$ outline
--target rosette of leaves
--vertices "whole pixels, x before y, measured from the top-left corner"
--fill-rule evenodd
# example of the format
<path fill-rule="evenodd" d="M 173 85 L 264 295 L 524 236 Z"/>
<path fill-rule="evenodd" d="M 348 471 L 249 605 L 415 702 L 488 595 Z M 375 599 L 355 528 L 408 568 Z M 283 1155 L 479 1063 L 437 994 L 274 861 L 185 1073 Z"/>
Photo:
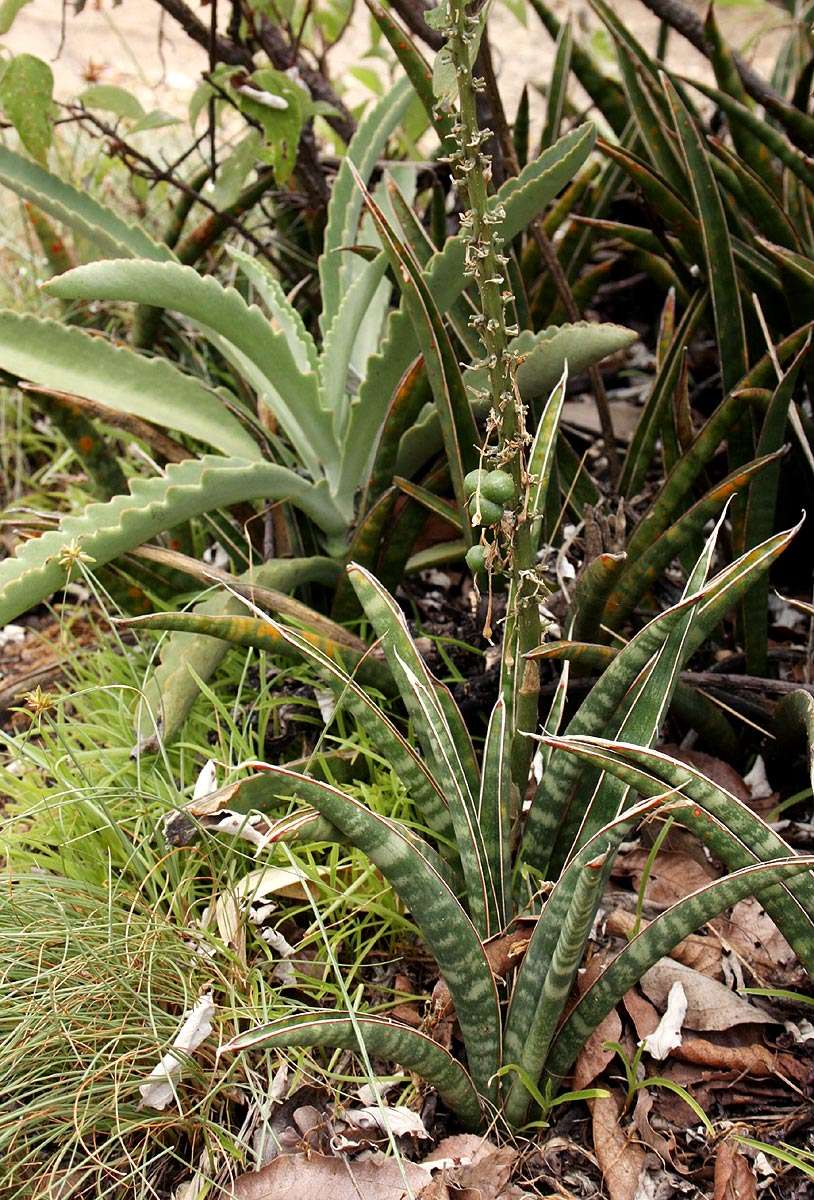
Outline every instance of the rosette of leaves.
<path fill-rule="evenodd" d="M 288 839 L 351 843 L 365 852 L 397 892 L 451 992 L 463 1047 L 460 1055 L 384 1014 L 319 1009 L 237 1032 L 225 1051 L 311 1046 L 343 1047 L 397 1063 L 424 1076 L 468 1128 L 483 1128 L 499 1112 L 509 1125 L 522 1128 L 536 1107 L 554 1100 L 586 1038 L 640 975 L 692 931 L 743 896 L 758 895 L 809 970 L 814 965 L 812 859 L 796 856 L 780 836 L 731 794 L 693 768 L 650 748 L 670 703 L 682 665 L 788 543 L 794 530 L 773 537 L 710 577 L 719 523 L 691 571 L 680 602 L 651 620 L 618 653 L 560 733 L 567 681 L 566 671 L 541 733 L 518 727 L 503 695 L 493 708 L 482 753 L 475 752 L 466 724 L 449 691 L 430 673 L 394 600 L 366 569 L 352 564 L 348 573 L 409 718 L 417 745 L 408 740 L 356 675 L 357 657 L 332 656 L 291 627 L 269 619 L 166 615 L 137 619 L 137 626 L 202 633 L 239 645 L 287 651 L 312 663 L 336 697 L 337 708 L 358 720 L 378 761 L 390 762 L 412 797 L 418 821 L 405 824 L 374 813 L 352 792 L 291 767 L 271 766 L 181 810 L 168 824 L 169 837 L 190 838 L 190 825 L 235 830 L 263 814 L 270 846 Z M 666 910 L 620 952 L 574 1006 L 567 1003 L 618 847 L 641 823 L 669 815 L 698 837 L 731 872 Z M 518 915 L 537 919 L 521 966 L 499 979 L 488 962 L 488 940 L 511 930 Z M 542 779 L 513 783 L 513 747 L 535 738 L 541 746 Z M 273 820 L 293 798 L 297 805 L 287 819 Z"/>

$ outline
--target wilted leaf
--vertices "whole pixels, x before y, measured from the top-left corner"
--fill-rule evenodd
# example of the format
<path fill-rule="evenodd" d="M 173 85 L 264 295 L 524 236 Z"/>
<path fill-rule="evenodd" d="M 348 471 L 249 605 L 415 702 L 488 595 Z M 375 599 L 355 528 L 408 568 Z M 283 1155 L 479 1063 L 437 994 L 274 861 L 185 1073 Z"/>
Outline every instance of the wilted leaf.
<path fill-rule="evenodd" d="M 666 1009 L 655 1030 L 644 1039 L 644 1046 L 649 1055 L 658 1060 L 663 1060 L 671 1050 L 681 1045 L 683 1024 L 687 1010 L 687 998 L 682 983 L 677 980 L 670 987 Z"/>
<path fill-rule="evenodd" d="M 640 982 L 641 989 L 661 1013 L 665 1011 L 669 993 L 674 983 L 681 982 L 688 1004 L 683 1026 L 691 1030 L 724 1031 L 741 1024 L 777 1023 L 768 1014 L 735 993 L 721 983 L 668 958 L 663 958 L 644 974 Z"/>
<path fill-rule="evenodd" d="M 53 74 L 50 67 L 40 59 L 30 54 L 19 54 L 0 67 L 0 102 L 7 118 L 14 126 L 25 147 L 33 157 L 43 162 L 52 139 L 51 113 L 53 90 Z"/>
<path fill-rule="evenodd" d="M 150 1074 L 146 1083 L 139 1086 L 142 1106 L 162 1110 L 170 1104 L 175 1093 L 175 1086 L 180 1078 L 183 1058 L 173 1051 L 180 1051 L 182 1056 L 190 1054 L 212 1033 L 212 1018 L 216 1009 L 210 993 L 205 993 L 195 1004 L 172 1043 L 172 1049 L 165 1054 Z"/>
<path fill-rule="evenodd" d="M 594 1150 L 602 1172 L 609 1200 L 635 1200 L 646 1161 L 646 1152 L 640 1144 L 627 1136 L 620 1123 L 623 1106 L 621 1098 L 616 1092 L 607 1097 L 591 1101 L 593 1141 Z"/>
<path fill-rule="evenodd" d="M 716 1152 L 714 1178 L 714 1200 L 757 1200 L 757 1181 L 748 1161 L 733 1142 L 725 1140 L 719 1143 Z"/>
<path fill-rule="evenodd" d="M 411 1191 L 417 1198 L 431 1182 L 428 1173 L 421 1167 L 407 1160 L 398 1161 L 377 1153 L 361 1162 L 353 1162 L 337 1157 L 328 1157 L 313 1152 L 309 1154 L 280 1155 L 261 1171 L 240 1176 L 233 1185 L 234 1200 L 307 1200 L 328 1197 L 332 1200 L 401 1200 Z"/>

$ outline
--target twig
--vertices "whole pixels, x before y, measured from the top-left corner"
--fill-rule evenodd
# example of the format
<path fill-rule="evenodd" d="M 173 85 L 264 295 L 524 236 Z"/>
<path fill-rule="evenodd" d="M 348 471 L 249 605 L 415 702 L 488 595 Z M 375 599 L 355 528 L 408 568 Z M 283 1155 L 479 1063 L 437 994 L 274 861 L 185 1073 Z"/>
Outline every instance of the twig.
<path fill-rule="evenodd" d="M 707 58 L 711 58 L 711 50 L 706 38 L 703 23 L 697 14 L 681 0 L 644 0 L 645 5 L 665 22 L 674 28 L 701 53 Z M 738 54 L 733 51 L 733 60 L 747 92 L 759 103 L 769 106 L 776 104 L 786 105 L 784 98 Z"/>
<path fill-rule="evenodd" d="M 680 675 L 683 681 L 695 686 L 723 688 L 736 692 L 748 692 L 786 694 L 796 691 L 803 690 L 814 696 L 814 685 L 747 675 L 718 673 L 714 671 L 698 672 L 685 671 Z"/>
<path fill-rule="evenodd" d="M 185 194 L 192 196 L 196 202 L 206 209 L 225 225 L 233 228 L 264 256 L 277 265 L 273 252 L 253 235 L 239 219 L 224 210 L 220 210 L 201 192 L 197 191 L 185 180 L 177 175 L 168 167 L 163 167 L 143 152 L 122 138 L 118 131 L 89 110 L 80 105 L 68 106 L 81 122 L 86 121 L 93 125 L 99 132 L 111 139 L 110 150 L 124 161 L 133 160 L 126 165 L 136 174 L 144 175 L 156 182 L 167 182 Z M 274 177 L 269 173 L 262 179 L 267 180 L 267 187 Z M 140 170 L 132 164 L 137 163 L 145 170 Z"/>

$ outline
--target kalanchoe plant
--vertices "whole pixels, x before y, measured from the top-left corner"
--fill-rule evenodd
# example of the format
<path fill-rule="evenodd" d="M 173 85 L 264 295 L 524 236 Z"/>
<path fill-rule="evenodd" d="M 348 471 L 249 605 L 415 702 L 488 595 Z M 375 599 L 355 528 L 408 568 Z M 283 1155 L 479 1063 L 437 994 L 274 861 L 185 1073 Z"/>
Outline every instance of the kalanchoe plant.
<path fill-rule="evenodd" d="M 473 323 L 482 340 L 489 418 L 479 466 L 463 474 L 458 461 L 458 485 L 477 536 L 467 559 L 488 575 L 505 574 L 509 581 L 500 691 L 479 757 L 451 693 L 429 672 L 396 602 L 366 568 L 352 563 L 347 572 L 416 734 L 419 754 L 341 660 L 344 652 L 328 655 L 298 632 L 273 620 L 176 615 L 142 619 L 140 626 L 198 632 L 261 648 L 286 647 L 318 666 L 338 700 L 359 722 L 377 753 L 399 772 L 427 834 L 372 812 L 353 793 L 286 766 L 272 766 L 190 806 L 170 821 L 170 837 L 188 837 L 190 817 L 213 829 L 264 819 L 268 841 L 300 838 L 349 841 L 365 852 L 398 893 L 435 958 L 453 1000 L 466 1056 L 465 1065 L 425 1034 L 378 1015 L 318 1010 L 237 1034 L 225 1050 L 312 1045 L 364 1047 L 369 1055 L 393 1060 L 424 1075 L 468 1127 L 482 1127 L 499 1111 L 510 1127 L 523 1127 L 536 1094 L 552 1098 L 588 1035 L 641 975 L 689 933 L 743 896 L 757 893 L 809 969 L 814 965 L 812 859 L 797 856 L 762 820 L 709 779 L 650 748 L 674 694 L 681 666 L 783 550 L 794 530 L 763 541 L 710 579 L 721 518 L 690 570 L 681 600 L 643 627 L 615 656 L 560 735 L 567 673 L 539 733 L 537 662 L 549 649 L 539 645 L 539 576 L 536 561 L 565 385 L 564 372 L 547 401 L 534 436 L 517 382 L 502 253 L 486 188 L 489 170 L 475 114 L 472 69 L 480 19 L 469 15 L 460 0 L 449 0 L 439 20 L 449 39 L 436 74 L 442 96 L 450 95 L 447 73 L 451 70 L 458 98 L 455 163 L 469 200 L 466 256 L 482 301 Z M 618 847 L 642 822 L 667 814 L 696 834 L 732 872 L 662 913 L 620 952 L 568 1013 L 567 1003 Z M 401 269 L 406 306 L 426 357 L 446 438 L 467 418 L 443 333 L 408 250 L 398 244 L 373 201 L 367 200 L 386 250 Z M 488 940 L 508 930 L 519 914 L 538 918 L 524 958 L 513 977 L 497 978 L 487 955 Z M 276 825 L 267 819 L 285 796 L 308 806 Z M 583 591 L 607 587 L 601 570 L 587 575 Z M 537 783 L 530 762 L 539 744 L 543 778 Z"/>

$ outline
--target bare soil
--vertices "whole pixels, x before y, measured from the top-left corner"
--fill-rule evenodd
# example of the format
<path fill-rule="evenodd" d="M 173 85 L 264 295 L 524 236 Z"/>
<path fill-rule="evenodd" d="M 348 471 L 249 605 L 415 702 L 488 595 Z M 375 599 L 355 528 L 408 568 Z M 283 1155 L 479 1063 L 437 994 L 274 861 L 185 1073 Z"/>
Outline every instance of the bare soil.
<path fill-rule="evenodd" d="M 49 60 L 55 73 L 57 97 L 66 98 L 77 93 L 89 71 L 101 71 L 101 81 L 131 88 L 143 100 L 182 113 L 207 61 L 205 53 L 152 0 L 125 0 L 115 9 L 111 0 L 90 0 L 79 16 L 67 10 L 63 26 L 63 0 L 34 0 L 21 11 L 4 43 L 12 52 L 28 51 Z M 493 46 L 510 111 L 526 81 L 545 81 L 552 59 L 552 42 L 531 11 L 526 28 L 502 5 L 496 5 L 491 28 Z M 777 46 L 782 13 L 768 5 L 742 8 L 724 5 L 718 17 L 728 37 L 759 68 L 767 69 Z M 335 81 L 347 87 L 351 99 L 360 99 L 365 93 L 360 84 L 346 72 L 361 59 L 369 43 L 369 16 L 359 2 L 349 30 L 328 58 Z M 639 0 L 616 0 L 614 7 L 624 21 L 647 46 L 654 46 L 658 22 Z M 669 60 L 678 69 L 691 75 L 707 75 L 706 61 L 677 36 L 672 39 Z M 553 0 L 553 8 L 564 16 L 570 9 L 583 30 L 593 30 L 597 24 L 584 0 Z M 705 9 L 705 0 L 693 0 L 698 11 Z"/>

